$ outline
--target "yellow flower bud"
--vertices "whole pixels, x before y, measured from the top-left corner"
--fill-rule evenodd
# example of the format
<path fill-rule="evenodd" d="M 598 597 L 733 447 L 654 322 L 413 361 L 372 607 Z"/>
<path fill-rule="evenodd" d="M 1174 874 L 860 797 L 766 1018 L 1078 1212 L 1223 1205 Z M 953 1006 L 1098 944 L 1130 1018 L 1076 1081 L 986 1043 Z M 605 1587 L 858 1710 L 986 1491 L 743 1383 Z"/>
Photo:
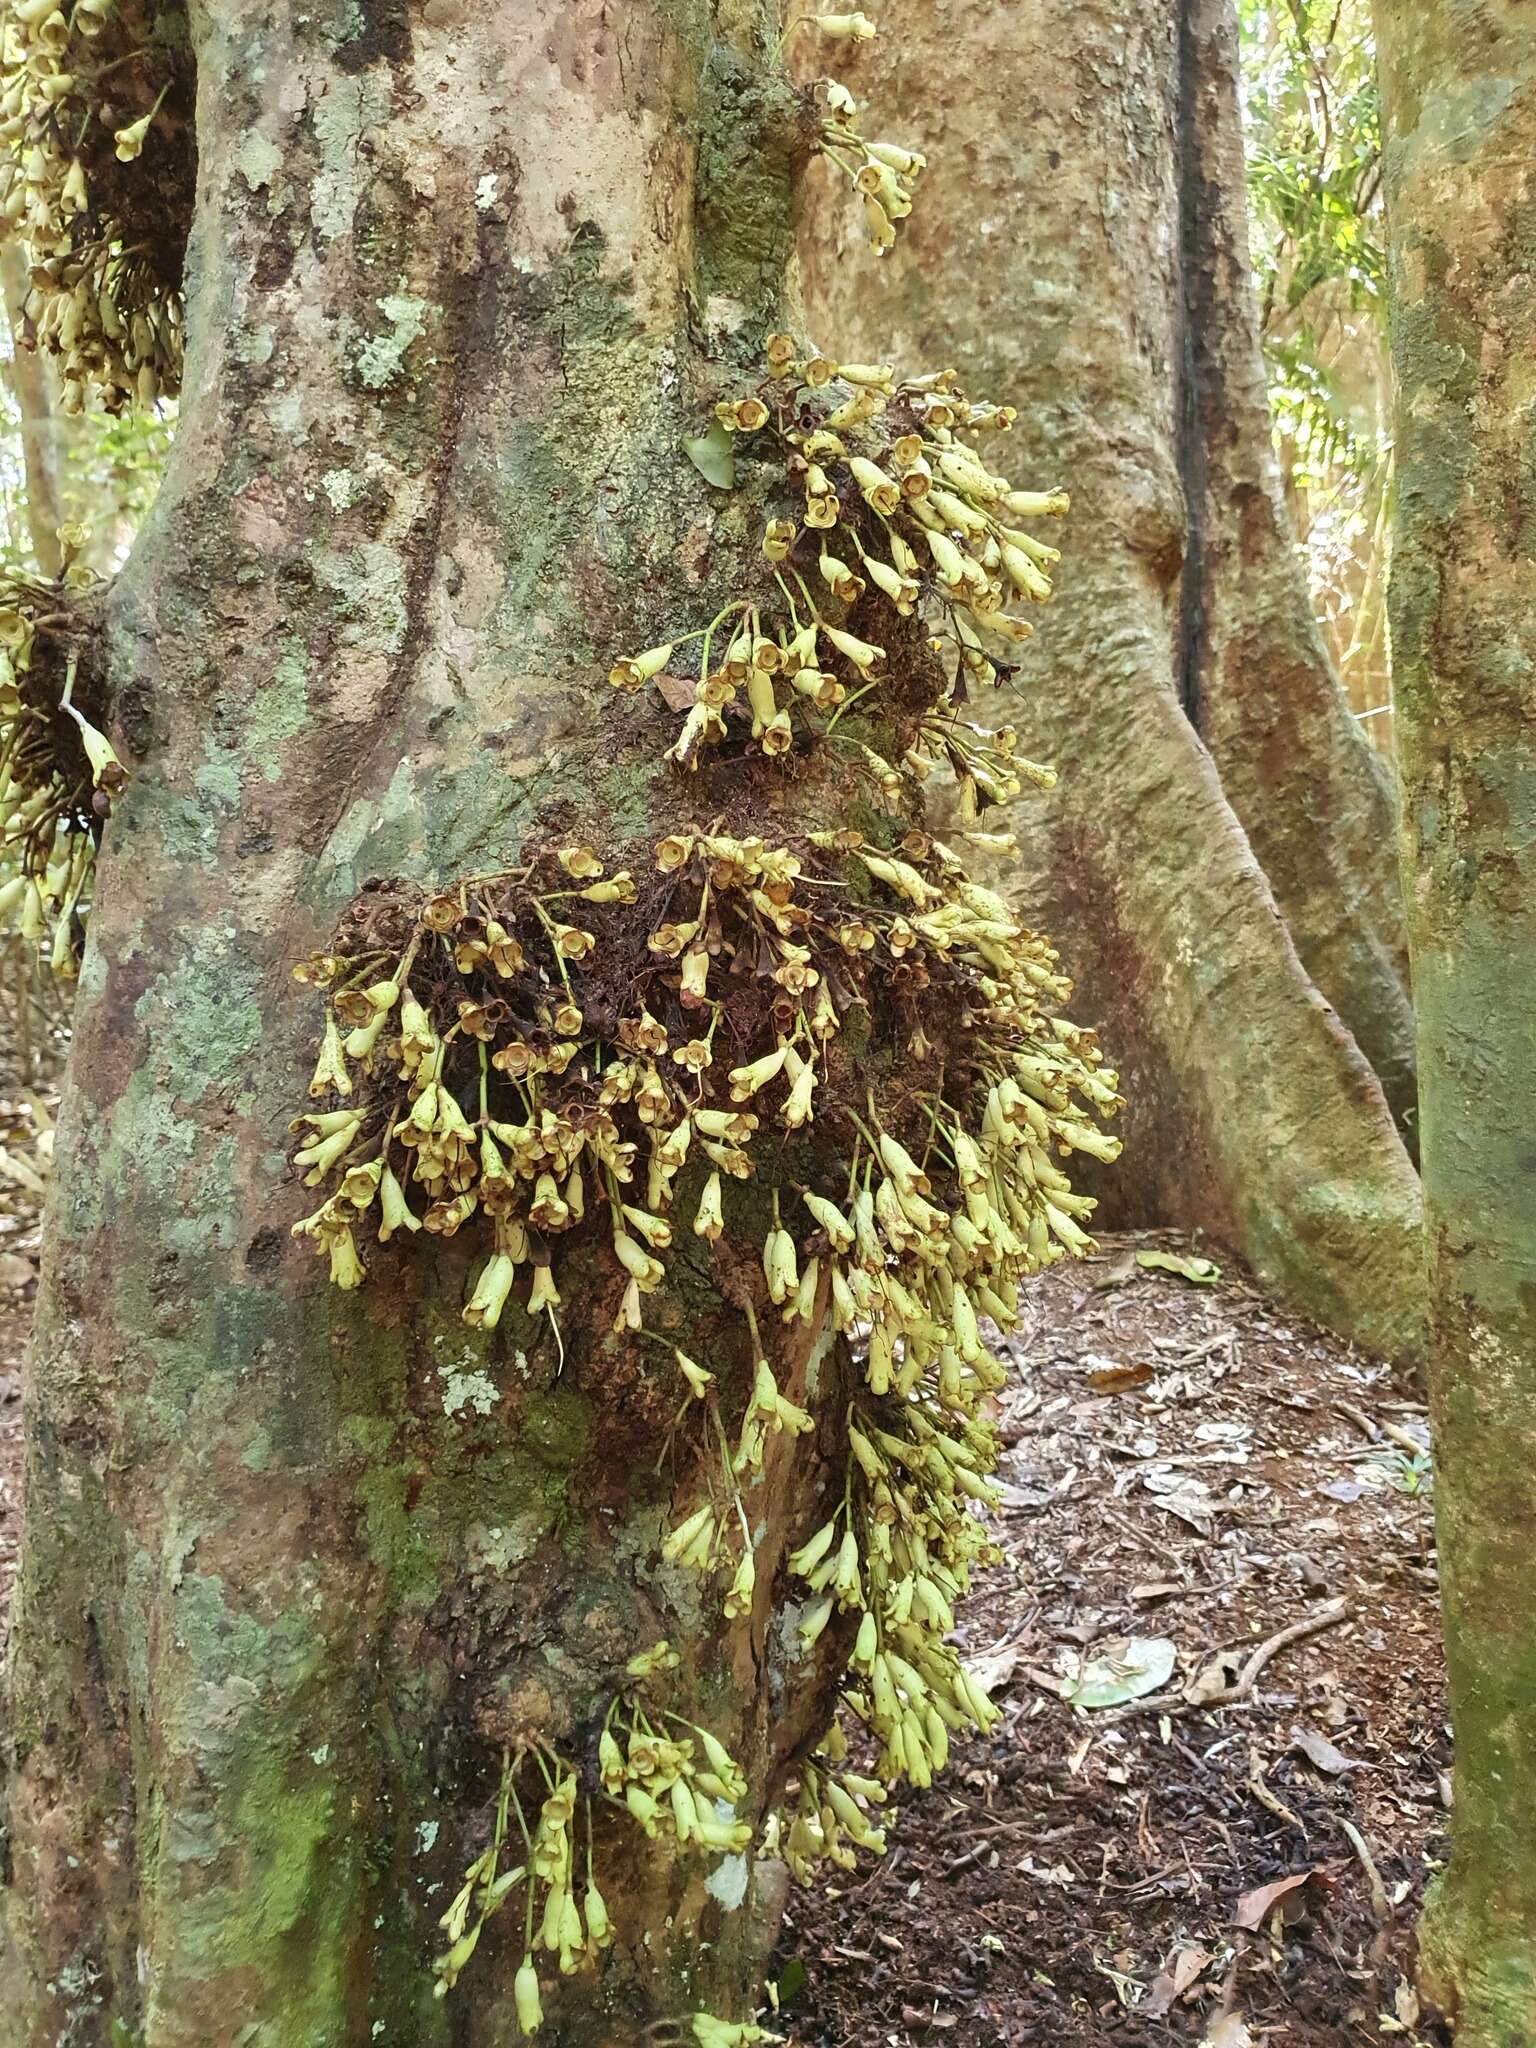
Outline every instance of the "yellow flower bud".
<path fill-rule="evenodd" d="M 886 659 L 886 650 L 882 647 L 865 641 L 845 630 L 822 623 L 820 629 L 837 649 L 865 676 L 876 674 L 883 669 Z"/>
<path fill-rule="evenodd" d="M 397 1230 L 404 1229 L 413 1233 L 421 1229 L 420 1221 L 409 1208 L 402 1186 L 390 1167 L 385 1163 L 379 1186 L 381 1217 L 378 1234 L 380 1242 L 387 1242 Z"/>
<path fill-rule="evenodd" d="M 722 1187 L 720 1174 L 717 1170 L 712 1172 L 705 1184 L 693 1225 L 694 1233 L 712 1243 L 717 1242 L 723 1233 Z"/>
<path fill-rule="evenodd" d="M 714 1382 L 715 1375 L 699 1365 L 679 1349 L 674 1348 L 674 1357 L 695 1398 L 703 1399 Z"/>
<path fill-rule="evenodd" d="M 514 2002 L 518 2023 L 524 2033 L 530 2035 L 537 2032 L 543 2021 L 543 2014 L 538 1977 L 531 1955 L 527 1955 L 516 1973 L 514 1981 Z"/>
<path fill-rule="evenodd" d="M 819 559 L 819 569 L 822 579 L 840 601 L 851 604 L 864 594 L 866 584 L 843 561 L 831 555 L 823 544 Z"/>
<path fill-rule="evenodd" d="M 483 1269 L 471 1296 L 462 1313 L 462 1320 L 471 1327 L 494 1329 L 497 1325 L 514 1281 L 516 1268 L 512 1260 L 500 1252 L 493 1254 Z"/>
<path fill-rule="evenodd" d="M 901 487 L 875 463 L 860 457 L 851 457 L 849 466 L 864 498 L 877 512 L 889 516 L 897 510 L 902 500 Z"/>
<path fill-rule="evenodd" d="M 134 160 L 141 154 L 153 117 L 152 111 L 136 122 L 116 131 L 114 137 L 115 151 L 118 161 L 127 163 Z"/>
<path fill-rule="evenodd" d="M 674 643 L 668 643 L 648 650 L 635 657 L 618 661 L 611 670 L 609 676 L 610 683 L 628 693 L 637 691 L 665 668 L 674 651 Z"/>
<path fill-rule="evenodd" d="M 875 22 L 861 11 L 848 13 L 807 17 L 809 24 L 830 40 L 856 42 L 872 39 L 879 33 Z"/>
<path fill-rule="evenodd" d="M 729 1620 L 744 1619 L 751 1611 L 755 1582 L 755 1564 L 752 1551 L 749 1547 L 744 1552 L 724 1602 L 724 1613 Z"/>
<path fill-rule="evenodd" d="M 781 1225 L 768 1231 L 763 1250 L 763 1268 L 770 1298 L 776 1306 L 782 1306 L 795 1292 L 798 1286 L 798 1268 L 794 1239 Z"/>
<path fill-rule="evenodd" d="M 330 1260 L 330 1279 L 338 1288 L 349 1291 L 359 1288 L 367 1274 L 358 1254 L 351 1227 L 346 1227 L 330 1237 L 328 1245 Z"/>

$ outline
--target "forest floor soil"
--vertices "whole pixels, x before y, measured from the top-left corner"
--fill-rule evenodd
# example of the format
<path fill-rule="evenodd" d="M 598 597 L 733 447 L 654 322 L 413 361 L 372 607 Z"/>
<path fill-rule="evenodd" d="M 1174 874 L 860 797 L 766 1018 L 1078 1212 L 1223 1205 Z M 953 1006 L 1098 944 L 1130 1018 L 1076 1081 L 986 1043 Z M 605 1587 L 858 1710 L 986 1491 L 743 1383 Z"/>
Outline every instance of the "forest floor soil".
<path fill-rule="evenodd" d="M 1001 1564 L 976 1585 L 960 1619 L 965 1651 L 1003 1713 L 992 1736 L 960 1745 L 943 1781 L 893 1805 L 888 1854 L 823 1889 L 795 1893 L 775 1966 L 783 2036 L 803 2048 L 885 2048 L 953 2042 L 971 2048 L 1153 2048 L 1194 2041 L 1216 2048 L 1337 2048 L 1389 2039 L 1416 2048 L 1446 2039 L 1413 1992 L 1413 1927 L 1425 1883 L 1445 1850 L 1449 1757 L 1437 1623 L 1427 1432 L 1422 1407 L 1384 1370 L 1278 1309 L 1228 1264 L 1212 1285 L 1140 1265 L 1138 1254 L 1189 1254 L 1182 1240 L 1156 1233 L 1108 1240 L 1093 1261 L 1057 1268 L 1030 1285 L 998 1416 L 1005 1444 Z M 21 1508 L 21 1361 L 35 1284 L 37 1216 L 23 1194 L 0 1213 L 0 1605 L 9 1607 Z M 1089 1709 L 1063 1696 L 1074 1680 L 1128 1693 L 1167 1669 L 1155 1693 Z"/>
<path fill-rule="evenodd" d="M 784 2034 L 803 2048 L 889 2048 L 889 2043 L 1132 2048 L 1201 2041 L 1213 2048 L 1334 2048 L 1393 2040 L 1409 2048 L 1446 2039 L 1413 1990 L 1413 1929 L 1426 1882 L 1445 1852 L 1449 1768 L 1424 1409 L 1388 1372 L 1276 1307 L 1227 1262 L 1216 1285 L 1140 1266 L 1137 1254 L 1192 1249 L 1158 1233 L 1104 1241 L 1097 1259 L 1057 1267 L 1027 1288 L 1011 1383 L 1001 1397 L 1004 1564 L 976 1586 L 960 1618 L 965 1650 L 1003 1712 L 993 1736 L 960 1746 L 941 1782 L 902 1800 L 888 1820 L 889 1851 L 823 1891 L 795 1893 L 777 1962 Z M 1173 1671 L 1152 1696 L 1089 1710 L 1061 1697 L 1071 1673 L 1120 1691 L 1149 1680 L 1172 1656 Z"/>

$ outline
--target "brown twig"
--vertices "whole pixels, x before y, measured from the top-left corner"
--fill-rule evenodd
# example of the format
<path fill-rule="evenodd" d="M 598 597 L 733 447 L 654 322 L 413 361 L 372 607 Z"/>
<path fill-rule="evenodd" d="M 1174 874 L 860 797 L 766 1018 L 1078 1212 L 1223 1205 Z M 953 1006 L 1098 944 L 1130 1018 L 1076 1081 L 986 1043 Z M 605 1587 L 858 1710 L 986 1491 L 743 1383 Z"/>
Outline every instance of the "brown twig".
<path fill-rule="evenodd" d="M 1257 1680 L 1268 1663 L 1285 1649 L 1347 1619 L 1351 1611 L 1348 1599 L 1341 1597 L 1323 1604 L 1313 1613 L 1277 1632 L 1254 1649 L 1230 1689 L 1203 1699 L 1189 1700 L 1177 1692 L 1151 1695 L 1098 1717 L 1108 1723 L 1148 1712 L 1172 1714 L 1201 1711 L 1243 1703 L 1252 1696 Z"/>
<path fill-rule="evenodd" d="M 1346 1400 L 1335 1399 L 1332 1405 L 1335 1411 L 1356 1425 L 1373 1442 L 1385 1438 L 1416 1459 L 1424 1457 L 1424 1445 L 1405 1429 L 1388 1421 L 1375 1422 L 1360 1408 Z"/>
<path fill-rule="evenodd" d="M 1384 1928 L 1392 1923 L 1394 1916 L 1393 1908 L 1375 1862 L 1362 1835 L 1352 1822 L 1341 1818 L 1340 1826 L 1354 1849 L 1367 1877 L 1373 1914 L 1378 1926 Z"/>
<path fill-rule="evenodd" d="M 1300 1819 L 1268 1785 L 1264 1776 L 1262 1761 L 1256 1749 L 1250 1747 L 1248 1754 L 1249 1767 L 1246 1782 L 1247 1789 L 1267 1810 L 1305 1836 L 1306 1830 Z"/>

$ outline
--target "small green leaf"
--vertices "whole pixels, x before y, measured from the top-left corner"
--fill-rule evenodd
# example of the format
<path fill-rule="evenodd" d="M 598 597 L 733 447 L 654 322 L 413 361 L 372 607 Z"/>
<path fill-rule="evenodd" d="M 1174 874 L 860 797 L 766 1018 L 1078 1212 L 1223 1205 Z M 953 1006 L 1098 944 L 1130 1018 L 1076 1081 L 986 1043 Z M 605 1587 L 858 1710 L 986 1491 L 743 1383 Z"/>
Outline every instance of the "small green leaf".
<path fill-rule="evenodd" d="M 791 1958 L 780 1975 L 777 1986 L 780 2005 L 788 2004 L 800 1995 L 807 1983 L 807 1973 L 804 1963 L 798 1958 Z"/>
<path fill-rule="evenodd" d="M 1174 1254 L 1155 1251 L 1143 1251 L 1136 1254 L 1137 1264 L 1144 1268 L 1167 1271 L 1196 1284 L 1213 1285 L 1220 1281 L 1221 1269 L 1214 1261 L 1198 1257 L 1183 1257 Z"/>
<path fill-rule="evenodd" d="M 701 435 L 684 437 L 682 445 L 685 452 L 708 483 L 721 490 L 733 489 L 735 481 L 734 436 L 717 420 Z"/>

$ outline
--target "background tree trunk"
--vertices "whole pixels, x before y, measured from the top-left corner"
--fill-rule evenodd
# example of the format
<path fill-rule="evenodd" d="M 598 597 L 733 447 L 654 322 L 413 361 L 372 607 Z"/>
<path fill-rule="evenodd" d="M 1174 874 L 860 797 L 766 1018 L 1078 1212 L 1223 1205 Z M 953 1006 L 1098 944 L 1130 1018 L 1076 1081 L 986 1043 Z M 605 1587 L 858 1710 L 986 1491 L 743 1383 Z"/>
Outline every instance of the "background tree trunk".
<path fill-rule="evenodd" d="M 64 518 L 61 488 L 60 418 L 50 358 L 20 346 L 21 310 L 27 287 L 27 265 L 21 245 L 13 238 L 0 242 L 0 280 L 12 342 L 8 374 L 20 417 L 20 439 L 24 467 L 27 525 L 38 567 L 44 577 L 56 577 L 62 568 L 62 553 L 57 535 Z"/>
<path fill-rule="evenodd" d="M 1186 347 L 1180 456 L 1189 531 L 1180 589 L 1182 692 L 1186 711 L 1205 743 L 1310 979 L 1337 1011 L 1378 1078 L 1400 1128 L 1416 1143 L 1414 1032 L 1391 768 L 1362 733 L 1323 641 L 1275 462 L 1248 238 L 1244 148 L 1238 95 L 1239 39 L 1234 0 L 1194 0 L 1180 9 L 1178 108 Z"/>
<path fill-rule="evenodd" d="M 1080 998 L 1127 1075 L 1126 1153 L 1105 1193 L 1105 1221 L 1200 1226 L 1239 1250 L 1270 1284 L 1366 1346 L 1411 1360 L 1422 1347 L 1418 1187 L 1377 1078 L 1307 968 L 1353 1016 L 1403 1101 L 1409 1069 L 1399 941 L 1386 860 L 1391 818 L 1376 766 L 1349 720 L 1311 624 L 1269 457 L 1251 310 L 1231 304 L 1244 267 L 1240 191 L 1213 200 L 1208 187 L 1234 173 L 1233 29 L 1227 7 L 1174 11 L 1146 0 L 1017 0 L 1005 10 L 894 0 L 850 83 L 908 118 L 921 98 L 931 165 L 908 236 L 874 284 L 855 270 L 837 214 L 813 204 L 802 241 L 809 301 L 823 330 L 868 359 L 967 361 L 986 395 L 1017 404 L 1030 468 L 1073 492 L 1058 599 L 1024 664 L 1018 714 L 1028 750 L 1062 769 L 1058 792 L 1020 812 L 1030 912 L 1058 937 Z"/>
<path fill-rule="evenodd" d="M 1390 599 L 1404 789 L 1404 853 L 1419 1020 L 1438 1526 L 1456 1753 L 1452 1860 L 1425 1918 L 1422 1960 L 1430 1992 L 1456 2019 L 1459 2048 L 1524 2048 L 1536 2035 L 1536 1495 L 1536 1178 L 1531 1105 L 1536 1056 L 1536 574 L 1530 547 L 1530 368 L 1536 347 L 1536 297 L 1529 254 L 1536 229 L 1536 22 L 1511 0 L 1456 11 L 1378 0 L 1376 13 L 1384 95 L 1399 479 Z"/>
<path fill-rule="evenodd" d="M 450 2001 L 432 1998 L 438 1919 L 483 1839 L 504 1745 L 585 1742 L 631 1655 L 671 1630 L 691 1640 L 679 1698 L 737 1749 L 761 1807 L 814 1714 L 791 1628 L 768 1632 L 768 1599 L 788 1523 L 818 1496 L 815 1445 L 802 1446 L 792 1501 L 777 1453 L 767 1468 L 757 1610 L 729 1650 L 657 1546 L 674 1508 L 656 1457 L 678 1401 L 609 1330 L 617 1289 L 598 1263 L 558 1358 L 543 1323 L 511 1311 L 495 1335 L 460 1321 L 470 1249 L 379 1254 L 379 1282 L 343 1295 L 287 1230 L 310 1201 L 284 1182 L 289 1122 L 314 1059 L 315 1001 L 290 975 L 370 877 L 453 878 L 509 864 L 536 823 L 612 843 L 678 826 L 687 801 L 603 678 L 616 653 L 654 642 L 757 535 L 731 528 L 677 447 L 716 396 L 710 362 L 758 363 L 763 331 L 781 324 L 798 104 L 765 64 L 776 26 L 745 0 L 527 0 L 515 7 L 296 9 L 276 0 L 220 0 L 198 11 L 199 189 L 182 422 L 164 491 L 103 620 L 131 784 L 109 824 L 82 978 L 30 1383 L 27 1526 L 11 1675 L 8 1883 L 11 1938 L 0 2037 L 23 2048 L 336 2048 L 510 2043 L 522 1930 L 497 1923 Z M 652 2021 L 751 2010 L 775 1920 L 767 1875 L 661 1863 L 611 1894 L 619 1937 L 600 1974 L 561 1987 L 549 2038 L 631 2044 Z M 740 1316 L 699 1251 L 668 1310 L 675 1332 L 728 1375 L 751 1372 Z M 799 824 L 839 818 L 839 792 L 815 766 L 792 789 Z M 786 1339 L 777 1372 L 792 1395 L 812 1363 Z"/>

